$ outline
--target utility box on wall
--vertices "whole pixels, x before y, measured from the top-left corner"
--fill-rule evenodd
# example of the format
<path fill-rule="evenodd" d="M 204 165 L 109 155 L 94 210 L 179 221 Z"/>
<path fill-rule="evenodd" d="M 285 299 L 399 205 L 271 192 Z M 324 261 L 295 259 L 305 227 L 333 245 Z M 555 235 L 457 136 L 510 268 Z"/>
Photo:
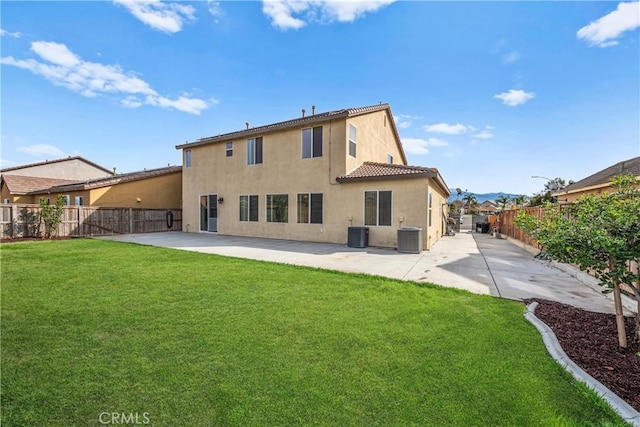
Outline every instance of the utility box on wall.
<path fill-rule="evenodd" d="M 423 244 L 423 229 L 416 227 L 405 227 L 398 229 L 397 235 L 398 247 L 398 252 L 405 253 L 416 253 L 418 254 L 422 252 Z"/>

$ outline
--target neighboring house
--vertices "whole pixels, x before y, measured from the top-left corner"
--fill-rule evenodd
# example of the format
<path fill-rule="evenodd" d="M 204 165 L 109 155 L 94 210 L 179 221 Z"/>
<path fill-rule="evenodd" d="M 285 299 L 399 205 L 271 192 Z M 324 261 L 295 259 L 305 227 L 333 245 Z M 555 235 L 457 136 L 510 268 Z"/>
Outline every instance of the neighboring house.
<path fill-rule="evenodd" d="M 179 209 L 182 203 L 182 166 L 170 166 L 168 167 L 114 175 L 99 178 L 80 180 L 73 180 L 49 178 L 30 177 L 19 175 L 2 175 L 2 198 L 5 203 L 31 203 L 36 204 L 43 198 L 54 204 L 59 195 L 65 197 L 65 205 L 76 206 L 98 206 L 116 208 Z"/>
<path fill-rule="evenodd" d="M 122 174 L 117 174 L 109 177 L 77 182 L 58 184 L 45 189 L 29 192 L 36 203 L 42 197 L 48 199 L 53 203 L 60 194 L 67 200 L 67 205 L 99 206 L 106 207 L 117 207 L 177 209 L 181 208 L 182 180 L 182 166 L 171 166 L 167 167 Z"/>
<path fill-rule="evenodd" d="M 282 122 L 239 131 L 206 138 L 177 146 L 183 153 L 183 230 L 187 232 L 218 232 L 222 234 L 336 243 L 347 243 L 348 226 L 368 226 L 370 246 L 397 247 L 397 229 L 401 227 L 419 227 L 423 229 L 423 249 L 429 249 L 445 232 L 449 190 L 436 168 L 406 166 L 406 159 L 389 104 L 340 110 L 305 116 Z"/>
<path fill-rule="evenodd" d="M 581 196 L 588 194 L 592 194 L 597 195 L 612 191 L 611 184 L 611 178 L 621 174 L 631 174 L 636 177 L 640 184 L 640 157 L 636 157 L 615 164 L 583 179 L 567 186 L 560 191 L 553 193 L 560 203 L 572 203 Z"/>
<path fill-rule="evenodd" d="M 492 214 L 496 214 L 501 210 L 497 204 L 493 201 L 489 200 L 485 201 L 479 205 L 477 209 L 479 213 Z"/>
<path fill-rule="evenodd" d="M 85 180 L 108 177 L 114 175 L 114 172 L 81 157 L 78 156 L 6 168 L 0 170 L 1 199 L 3 203 L 34 203 L 33 197 L 29 193 L 42 190 L 52 186 Z"/>

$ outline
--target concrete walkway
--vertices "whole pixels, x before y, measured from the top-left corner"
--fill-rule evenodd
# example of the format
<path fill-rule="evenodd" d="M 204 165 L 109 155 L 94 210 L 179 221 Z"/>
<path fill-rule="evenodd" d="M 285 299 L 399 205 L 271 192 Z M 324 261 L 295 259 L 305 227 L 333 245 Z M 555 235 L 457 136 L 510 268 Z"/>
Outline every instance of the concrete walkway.
<path fill-rule="evenodd" d="M 253 259 L 328 269 L 377 275 L 398 279 L 432 283 L 466 290 L 478 294 L 486 294 L 511 299 L 542 298 L 570 304 L 587 310 L 613 313 L 613 302 L 597 291 L 583 284 L 575 278 L 543 261 L 535 259 L 532 254 L 506 240 L 494 238 L 490 235 L 462 231 L 453 236 L 443 237 L 431 250 L 416 254 L 398 253 L 395 249 L 369 248 L 350 248 L 345 245 L 217 235 L 218 234 L 171 232 L 109 236 L 102 239 L 156 246 L 235 257 Z"/>

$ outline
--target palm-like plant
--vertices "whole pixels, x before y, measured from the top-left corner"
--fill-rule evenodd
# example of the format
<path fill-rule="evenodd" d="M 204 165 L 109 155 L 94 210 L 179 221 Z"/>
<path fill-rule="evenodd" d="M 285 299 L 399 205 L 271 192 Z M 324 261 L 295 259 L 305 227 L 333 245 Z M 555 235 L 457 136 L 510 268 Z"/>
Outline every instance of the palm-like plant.
<path fill-rule="evenodd" d="M 501 211 L 506 209 L 507 204 L 508 204 L 511 199 L 509 196 L 504 195 L 497 197 L 496 201 Z"/>
<path fill-rule="evenodd" d="M 465 204 L 467 211 L 470 212 L 473 208 L 474 207 L 478 205 L 478 203 L 477 199 L 474 194 L 470 193 L 466 193 L 462 200 Z"/>
<path fill-rule="evenodd" d="M 523 194 L 516 196 L 513 200 L 517 207 L 521 208 L 524 207 L 525 203 L 527 202 L 528 198 L 526 195 L 521 195 Z"/>

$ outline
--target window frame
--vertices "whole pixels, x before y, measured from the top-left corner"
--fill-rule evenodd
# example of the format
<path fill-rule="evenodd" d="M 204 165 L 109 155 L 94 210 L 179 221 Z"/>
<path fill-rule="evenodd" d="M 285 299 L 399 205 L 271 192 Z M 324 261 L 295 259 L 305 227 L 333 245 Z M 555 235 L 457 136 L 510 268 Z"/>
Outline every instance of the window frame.
<path fill-rule="evenodd" d="M 393 194 L 392 190 L 365 190 L 363 202 L 364 202 L 363 223 L 366 226 L 375 226 L 390 227 L 393 223 Z M 368 222 L 367 213 L 367 193 L 375 193 L 375 223 Z M 386 199 L 387 194 L 388 192 L 388 211 L 383 219 L 385 219 L 388 215 L 388 224 L 387 221 L 381 224 L 381 204 L 386 201 L 380 197 L 380 193 L 384 193 Z M 387 209 L 384 205 L 385 210 Z"/>
<path fill-rule="evenodd" d="M 308 193 L 297 193 L 296 198 L 296 220 L 298 224 L 323 224 L 324 212 L 324 200 L 323 193 Z M 300 196 L 308 196 L 308 205 L 306 208 L 306 218 L 302 218 L 300 209 L 301 203 Z M 320 205 L 319 209 L 320 211 L 320 215 L 319 222 L 317 216 L 318 202 Z"/>
<path fill-rule="evenodd" d="M 233 141 L 229 141 L 225 143 L 225 157 L 233 157 Z"/>
<path fill-rule="evenodd" d="M 302 159 L 306 159 L 319 158 L 323 156 L 323 126 L 317 126 L 315 127 L 303 128 L 301 131 L 301 145 Z M 306 151 L 305 149 L 305 132 L 309 132 L 309 138 L 308 140 L 310 145 Z"/>
<path fill-rule="evenodd" d="M 357 158 L 357 128 L 354 124 L 350 123 L 349 123 L 348 146 L 349 157 L 350 156 L 356 158 Z M 353 139 L 352 136 L 352 129 L 353 131 Z"/>
<path fill-rule="evenodd" d="M 239 222 L 259 222 L 259 195 L 254 195 L 244 194 L 239 196 Z M 246 198 L 246 212 L 243 212 L 243 202 L 243 198 Z M 243 213 L 244 213 L 247 219 L 243 219 Z"/>
<path fill-rule="evenodd" d="M 289 203 L 289 199 L 288 194 L 267 194 L 265 197 L 266 201 L 265 206 L 265 217 L 267 223 L 288 223 Z M 275 198 L 284 198 L 286 201 L 282 204 L 282 200 L 276 201 Z M 282 212 L 276 212 L 277 209 L 282 209 Z M 278 202 L 278 205 L 273 205 Z M 276 218 L 279 216 L 282 218 Z M 281 215 L 277 215 L 278 213 Z"/>
<path fill-rule="evenodd" d="M 185 168 L 191 168 L 192 166 L 192 150 L 190 149 L 186 149 L 185 152 L 185 161 L 184 159 L 185 164 Z"/>
<path fill-rule="evenodd" d="M 432 226 L 432 217 L 433 197 L 433 193 L 432 191 L 428 191 L 428 219 L 427 226 L 430 227 Z"/>
<path fill-rule="evenodd" d="M 84 197 L 82 196 L 75 196 L 74 199 L 74 205 L 77 206 L 84 206 Z M 77 202 L 79 201 L 80 203 Z"/>
<path fill-rule="evenodd" d="M 247 165 L 252 165 L 263 164 L 263 137 L 256 137 L 252 138 L 247 138 Z"/>
<path fill-rule="evenodd" d="M 393 164 L 393 156 L 391 154 L 387 154 L 387 164 Z"/>

